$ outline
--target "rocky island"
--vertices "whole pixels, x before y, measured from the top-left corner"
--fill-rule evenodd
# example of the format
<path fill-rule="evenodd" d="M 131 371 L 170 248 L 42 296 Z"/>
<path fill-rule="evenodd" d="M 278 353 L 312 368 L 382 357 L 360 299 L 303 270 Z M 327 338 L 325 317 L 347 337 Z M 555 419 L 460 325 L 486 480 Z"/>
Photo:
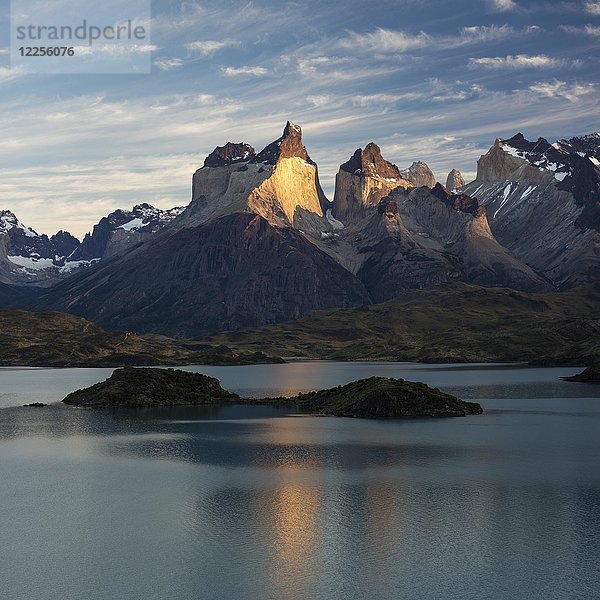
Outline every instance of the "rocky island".
<path fill-rule="evenodd" d="M 600 383 L 600 365 L 596 365 L 587 368 L 580 373 L 573 376 L 567 377 L 561 377 L 562 380 L 567 381 L 573 382 L 596 383 Z"/>
<path fill-rule="evenodd" d="M 69 394 L 63 401 L 67 404 L 95 408 L 141 407 L 232 403 L 240 402 L 239 396 L 223 389 L 218 379 L 200 374 L 171 369 L 126 367 L 118 369 L 105 381 Z"/>
<path fill-rule="evenodd" d="M 243 398 L 222 388 L 218 380 L 204 375 L 172 369 L 126 367 L 115 370 L 109 379 L 85 389 L 73 392 L 64 399 L 64 403 L 77 406 L 95 408 L 143 407 L 160 406 L 224 404 L 268 404 L 294 407 L 307 412 L 328 415 L 365 418 L 403 418 L 464 416 L 483 413 L 480 404 L 466 402 L 421 383 L 410 382 L 400 379 L 373 377 L 330 389 L 306 393 L 289 398 Z"/>
<path fill-rule="evenodd" d="M 321 414 L 350 417 L 390 419 L 424 417 L 444 417 L 482 414 L 483 410 L 479 404 L 463 401 L 436 388 L 432 388 L 423 383 L 412 382 L 401 379 L 378 377 L 371 377 L 329 389 L 301 394 L 289 400 L 302 409 Z"/>

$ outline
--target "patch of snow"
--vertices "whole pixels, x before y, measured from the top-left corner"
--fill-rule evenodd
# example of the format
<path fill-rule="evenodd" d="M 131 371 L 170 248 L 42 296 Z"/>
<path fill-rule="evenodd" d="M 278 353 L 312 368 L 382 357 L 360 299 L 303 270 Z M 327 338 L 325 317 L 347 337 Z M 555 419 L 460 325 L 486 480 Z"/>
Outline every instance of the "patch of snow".
<path fill-rule="evenodd" d="M 27 270 L 32 271 L 38 271 L 47 269 L 55 267 L 53 260 L 48 258 L 32 258 L 20 256 L 7 256 L 8 260 L 14 264 Z"/>
<path fill-rule="evenodd" d="M 20 222 L 14 213 L 8 210 L 3 210 L 5 211 L 0 211 L 0 233 L 6 233 L 10 230 L 14 228 L 21 229 L 27 237 L 37 237 L 37 233 Z"/>
<path fill-rule="evenodd" d="M 128 231 L 136 230 L 144 226 L 144 222 L 142 218 L 136 218 L 120 226 L 119 229 L 122 229 Z"/>
<path fill-rule="evenodd" d="M 66 262 L 65 265 L 59 268 L 59 272 L 62 274 L 70 273 L 75 270 L 81 267 L 90 266 L 100 261 L 100 258 L 96 258 L 89 260 L 83 260 Z"/>
<path fill-rule="evenodd" d="M 493 215 L 495 219 L 497 215 L 507 202 L 512 190 L 512 184 L 508 183 L 504 189 L 503 194 L 503 199 L 500 205 Z"/>
<path fill-rule="evenodd" d="M 516 157 L 520 158 L 524 158 L 525 152 L 517 149 L 506 144 L 502 144 L 502 149 L 509 154 Z"/>
<path fill-rule="evenodd" d="M 333 217 L 331 209 L 327 209 L 326 213 L 326 217 L 327 221 L 331 224 L 334 230 L 339 230 L 344 228 L 344 224 L 340 221 L 336 219 Z"/>
<path fill-rule="evenodd" d="M 521 199 L 525 199 L 527 197 L 535 190 L 537 186 L 528 186 L 528 187 L 521 195 Z"/>
<path fill-rule="evenodd" d="M 589 159 L 594 165 L 599 166 L 600 166 L 600 162 L 597 158 L 593 157 L 589 157 Z"/>

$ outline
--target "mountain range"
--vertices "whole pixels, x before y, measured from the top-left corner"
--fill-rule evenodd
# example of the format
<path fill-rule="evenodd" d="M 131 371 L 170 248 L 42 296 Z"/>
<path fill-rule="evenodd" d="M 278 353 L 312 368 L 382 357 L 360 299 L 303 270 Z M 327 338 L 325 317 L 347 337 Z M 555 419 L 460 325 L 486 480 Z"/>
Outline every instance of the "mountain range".
<path fill-rule="evenodd" d="M 384 159 L 375 142 L 356 150 L 337 172 L 334 199 L 330 203 L 320 186 L 318 168 L 304 146 L 300 126 L 288 122 L 281 136 L 258 153 L 249 143 L 228 143 L 215 149 L 193 176 L 191 204 L 164 212 L 144 203 L 128 211 L 117 210 L 101 220 L 81 243 L 65 231 L 48 238 L 26 227 L 9 211 L 0 212 L 0 304 L 74 313 L 107 328 L 190 337 L 297 319 L 317 310 L 356 307 L 390 300 L 410 290 L 457 282 L 535 292 L 568 289 L 600 278 L 600 134 L 549 143 L 543 139 L 530 143 L 521 134 L 499 141 L 479 160 L 476 180 L 466 185 L 459 171 L 452 170 L 443 187 L 425 163 L 417 161 L 404 170 Z"/>

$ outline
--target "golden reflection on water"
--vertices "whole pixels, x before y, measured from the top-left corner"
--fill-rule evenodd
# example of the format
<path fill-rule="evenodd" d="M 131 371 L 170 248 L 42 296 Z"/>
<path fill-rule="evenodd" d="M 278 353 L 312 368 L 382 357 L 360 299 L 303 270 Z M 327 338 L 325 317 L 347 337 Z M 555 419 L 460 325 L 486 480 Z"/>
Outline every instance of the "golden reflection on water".
<path fill-rule="evenodd" d="M 299 419 L 293 418 L 272 419 L 266 437 L 273 446 L 289 446 L 289 450 L 279 457 L 279 461 L 275 469 L 275 487 L 267 497 L 271 510 L 266 511 L 270 522 L 265 523 L 264 535 L 271 548 L 273 564 L 273 585 L 289 598 L 305 598 L 304 585 L 308 586 L 315 573 L 316 566 L 315 562 L 318 543 L 318 524 L 323 511 L 322 486 L 320 465 L 313 454 L 301 451 L 307 441 L 311 442 L 314 434 L 310 427 L 299 426 Z M 298 438 L 310 438 L 304 440 Z"/>

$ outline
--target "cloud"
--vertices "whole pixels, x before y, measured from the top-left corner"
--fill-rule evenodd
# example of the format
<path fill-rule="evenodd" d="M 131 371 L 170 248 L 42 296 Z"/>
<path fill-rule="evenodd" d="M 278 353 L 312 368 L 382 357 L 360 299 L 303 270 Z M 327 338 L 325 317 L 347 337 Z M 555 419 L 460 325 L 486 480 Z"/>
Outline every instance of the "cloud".
<path fill-rule="evenodd" d="M 582 97 L 596 92 L 597 84 L 591 83 L 577 84 L 579 83 L 569 84 L 566 82 L 555 79 L 553 82 L 539 82 L 529 87 L 530 91 L 545 97 L 556 98 L 562 98 L 566 99 L 570 102 L 577 102 Z"/>
<path fill-rule="evenodd" d="M 458 47 L 466 45 L 505 40 L 512 37 L 516 37 L 534 33 L 541 29 L 537 26 L 530 26 L 523 29 L 515 30 L 512 26 L 506 25 L 499 26 L 494 24 L 489 26 L 469 26 L 461 28 L 458 36 L 450 37 L 440 41 L 441 46 L 448 48 Z"/>
<path fill-rule="evenodd" d="M 388 53 L 393 52 L 404 52 L 408 50 L 421 48 L 431 43 L 431 38 L 423 31 L 416 35 L 412 35 L 402 31 L 379 28 L 370 33 L 360 34 L 351 31 L 348 37 L 339 40 L 338 46 L 345 49 L 361 49 L 370 52 Z"/>
<path fill-rule="evenodd" d="M 553 58 L 546 55 L 527 55 L 522 54 L 518 55 L 509 55 L 505 57 L 495 57 L 469 58 L 469 68 L 474 68 L 481 67 L 492 70 L 539 68 L 556 68 L 566 66 L 581 66 L 581 61 L 569 61 Z"/>
<path fill-rule="evenodd" d="M 183 66 L 184 62 L 182 59 L 176 58 L 161 57 L 154 60 L 153 64 L 159 69 L 163 71 L 168 71 L 176 69 Z"/>
<path fill-rule="evenodd" d="M 516 29 L 506 24 L 502 25 L 493 24 L 488 26 L 482 25 L 461 27 L 457 35 L 436 37 L 422 31 L 417 35 L 412 35 L 402 31 L 379 28 L 373 32 L 365 34 L 359 34 L 351 32 L 349 36 L 338 41 L 337 46 L 348 50 L 358 49 L 374 53 L 384 54 L 424 48 L 443 49 L 457 48 L 466 45 L 502 41 L 514 37 L 520 37 L 540 32 L 541 28 L 535 24 L 520 29 Z"/>
<path fill-rule="evenodd" d="M 305 76 L 321 76 L 323 68 L 352 63 L 352 59 L 347 57 L 336 57 L 319 55 L 305 58 L 300 58 L 297 63 L 297 69 L 299 73 Z"/>
<path fill-rule="evenodd" d="M 19 66 L 15 67 L 0 67 L 0 85 L 7 83 L 16 79 L 24 75 L 25 73 L 24 69 Z"/>
<path fill-rule="evenodd" d="M 269 74 L 269 72 L 266 68 L 257 66 L 254 67 L 250 66 L 244 66 L 240 67 L 226 67 L 220 68 L 223 74 L 228 77 L 247 76 L 260 77 L 265 76 Z"/>
<path fill-rule="evenodd" d="M 595 26 L 588 24 L 583 27 L 565 25 L 559 26 L 563 31 L 580 35 L 582 34 L 594 37 L 600 37 L 600 26 Z"/>
<path fill-rule="evenodd" d="M 73 46 L 76 56 L 89 56 L 93 57 L 99 55 L 104 55 L 116 58 L 127 56 L 133 53 L 145 54 L 160 51 L 160 46 L 149 44 L 126 44 L 122 43 L 116 44 L 97 44 L 93 46 Z"/>
<path fill-rule="evenodd" d="M 334 99 L 331 95 L 312 95 L 306 97 L 306 101 L 311 105 L 317 108 L 325 107 L 331 104 Z"/>
<path fill-rule="evenodd" d="M 406 92 L 408 93 L 396 94 L 382 93 L 363 95 L 358 95 L 352 96 L 351 101 L 354 105 L 364 107 L 380 104 L 389 105 L 394 104 L 402 100 L 415 100 L 424 98 L 425 94 L 421 92 Z"/>
<path fill-rule="evenodd" d="M 514 0 L 490 0 L 491 8 L 496 12 L 508 12 L 516 10 L 518 7 Z"/>
<path fill-rule="evenodd" d="M 227 38 L 222 40 L 208 40 L 196 41 L 185 44 L 185 48 L 191 53 L 195 53 L 206 56 L 228 47 L 232 47 L 240 45 L 240 42 L 236 40 Z"/>
<path fill-rule="evenodd" d="M 584 6 L 585 10 L 589 13 L 596 16 L 600 16 L 600 2 L 598 1 L 587 1 Z"/>

